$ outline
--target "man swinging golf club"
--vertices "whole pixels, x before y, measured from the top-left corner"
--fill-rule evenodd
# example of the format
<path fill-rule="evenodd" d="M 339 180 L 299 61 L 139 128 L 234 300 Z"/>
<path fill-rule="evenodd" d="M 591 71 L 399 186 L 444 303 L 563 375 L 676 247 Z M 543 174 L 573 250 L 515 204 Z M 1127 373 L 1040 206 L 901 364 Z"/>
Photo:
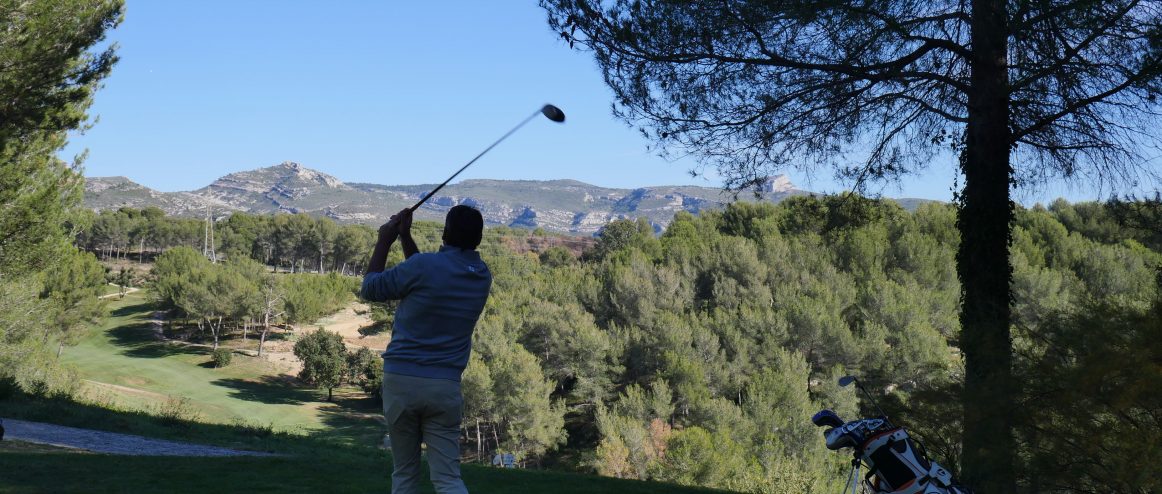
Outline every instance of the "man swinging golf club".
<path fill-rule="evenodd" d="M 378 240 L 362 283 L 361 297 L 369 301 L 401 300 L 395 314 L 391 340 L 384 355 L 383 401 L 393 460 L 392 493 L 414 493 L 419 491 L 421 443 L 427 444 L 427 455 L 434 488 L 441 493 L 467 493 L 460 474 L 459 446 L 462 400 L 460 379 L 469 359 L 472 333 L 488 297 L 492 279 L 491 274 L 476 249 L 482 239 L 483 219 L 480 211 L 460 204 L 447 213 L 443 234 L 443 246 L 436 253 L 419 253 L 411 235 L 412 209 L 403 209 L 379 229 Z M 406 260 L 390 269 L 384 270 L 389 249 L 397 238 L 401 241 Z"/>
<path fill-rule="evenodd" d="M 370 301 L 401 300 L 395 315 L 392 338 L 384 355 L 383 401 L 393 458 L 392 493 L 418 493 L 420 444 L 427 444 L 431 478 L 438 493 L 467 493 L 460 476 L 459 445 L 462 401 L 460 379 L 469 359 L 472 332 L 487 299 L 491 284 L 491 274 L 476 249 L 482 239 L 483 219 L 480 211 L 465 205 L 454 206 L 447 214 L 443 234 L 443 245 L 438 253 L 420 254 L 410 232 L 413 212 L 477 160 L 538 115 L 558 123 L 565 122 L 565 115 L 558 107 L 546 104 L 514 127 L 409 208 L 401 211 L 380 228 L 378 240 L 362 284 L 361 297 Z M 388 270 L 384 270 L 389 249 L 397 238 L 401 240 L 406 261 Z"/>

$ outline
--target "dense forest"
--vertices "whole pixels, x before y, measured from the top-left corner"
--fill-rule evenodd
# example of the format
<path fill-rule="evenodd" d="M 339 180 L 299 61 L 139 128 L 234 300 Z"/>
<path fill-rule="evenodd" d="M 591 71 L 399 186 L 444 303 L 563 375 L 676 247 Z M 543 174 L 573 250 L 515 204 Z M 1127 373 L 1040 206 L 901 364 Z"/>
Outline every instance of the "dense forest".
<path fill-rule="evenodd" d="M 292 272 L 308 270 L 322 273 L 337 271 L 343 274 L 360 273 L 374 241 L 374 230 L 362 225 L 341 226 L 326 218 L 317 219 L 305 214 L 262 216 L 239 213 L 230 215 L 219 221 L 208 222 L 204 220 L 166 217 L 163 211 L 154 206 L 142 209 L 124 208 L 96 213 L 85 211 L 76 219 L 80 232 L 76 240 L 78 245 L 105 258 L 124 258 L 134 253 L 140 256 L 152 256 L 172 247 L 187 246 L 223 259 L 245 257 Z"/>
<path fill-rule="evenodd" d="M 476 331 L 473 357 L 464 375 L 466 455 L 485 459 L 494 451 L 514 452 L 527 463 L 595 471 L 610 476 L 659 480 L 753 492 L 806 492 L 833 487 L 843 478 L 849 458 L 826 450 L 810 415 L 828 407 L 845 417 L 874 414 L 872 407 L 835 383 L 838 376 L 856 374 L 880 395 L 889 413 L 912 429 L 944 464 L 956 465 L 960 441 L 957 391 L 964 373 L 957 348 L 959 289 L 953 262 L 958 242 L 954 207 L 932 202 L 911 213 L 891 202 L 838 196 L 793 198 L 777 205 L 741 203 L 697 217 L 680 213 L 660 236 L 644 221 L 621 220 L 607 225 L 595 242 L 509 229 L 489 229 L 480 250 L 495 275 L 493 292 Z M 1159 400 L 1147 391 L 1162 383 L 1157 373 L 1160 247 L 1159 214 L 1153 203 L 1058 203 L 1019 210 L 1013 241 L 1015 339 L 1028 416 L 1017 417 L 1024 482 L 1030 485 L 1157 485 L 1157 475 L 1126 477 L 1127 470 L 1153 456 L 1162 437 Z M 157 297 L 196 316 L 215 337 L 279 323 L 306 324 L 350 302 L 356 279 L 338 273 L 358 273 L 374 238 L 369 227 L 336 227 L 327 220 L 298 215 L 259 217 L 238 214 L 216 223 L 218 264 L 188 246 L 170 249 L 157 257 L 152 276 Z M 175 244 L 199 245 L 206 240 L 205 222 L 167 218 L 147 211 L 121 210 L 90 217 L 92 228 L 77 239 L 85 247 L 109 256 L 125 255 L 136 238 L 137 251 L 155 252 Z M 440 224 L 419 223 L 416 235 L 422 251 L 437 248 Z M 383 322 L 390 322 L 391 306 L 376 306 Z M 123 237 L 101 233 L 120 221 Z M 329 273 L 271 274 L 278 269 Z M 190 233 L 151 236 L 145 231 Z"/>

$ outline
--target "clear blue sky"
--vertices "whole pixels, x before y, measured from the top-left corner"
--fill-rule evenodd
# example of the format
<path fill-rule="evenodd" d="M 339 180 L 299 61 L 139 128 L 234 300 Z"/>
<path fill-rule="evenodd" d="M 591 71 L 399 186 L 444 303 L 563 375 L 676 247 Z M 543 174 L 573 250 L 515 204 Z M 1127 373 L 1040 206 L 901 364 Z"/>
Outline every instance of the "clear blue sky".
<path fill-rule="evenodd" d="M 194 190 L 225 174 L 293 161 L 349 181 L 396 185 L 440 182 L 543 103 L 557 104 L 569 117 L 563 126 L 539 118 L 505 141 L 457 179 L 478 178 L 549 180 L 567 178 L 610 187 L 686 184 L 721 186 L 715 178 L 691 178 L 692 161 L 666 162 L 646 149 L 650 143 L 609 112 L 611 96 L 590 54 L 570 50 L 547 26 L 544 12 L 531 0 L 421 2 L 341 1 L 128 1 L 125 21 L 109 38 L 119 44 L 121 59 L 91 109 L 100 119 L 86 134 L 75 136 L 62 155 L 66 159 L 87 148 L 86 176 L 124 176 L 161 191 Z M 945 158 L 925 174 L 882 190 L 886 196 L 950 200 L 953 177 L 951 164 Z M 827 176 L 806 177 L 790 171 L 798 187 L 827 193 L 846 188 Z M 1045 201 L 1062 194 L 1075 200 L 1096 198 L 1097 192 L 1055 188 L 1022 197 L 1022 202 Z"/>

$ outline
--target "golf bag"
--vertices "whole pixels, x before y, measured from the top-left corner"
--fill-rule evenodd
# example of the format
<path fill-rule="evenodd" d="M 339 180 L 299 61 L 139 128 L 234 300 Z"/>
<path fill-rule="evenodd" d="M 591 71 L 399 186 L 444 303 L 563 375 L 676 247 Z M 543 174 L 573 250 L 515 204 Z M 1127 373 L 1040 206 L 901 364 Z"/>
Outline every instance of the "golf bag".
<path fill-rule="evenodd" d="M 862 483 L 865 491 L 880 494 L 972 494 L 968 489 L 956 485 L 949 471 L 929 459 L 920 443 L 912 439 L 904 428 L 894 426 L 884 418 L 871 418 L 845 422 L 830 410 L 821 410 L 811 419 L 815 425 L 829 428 L 824 431 L 827 448 L 833 450 L 853 448 L 852 470 L 848 483 L 854 494 L 859 480 L 860 465 L 866 465 L 868 472 Z"/>

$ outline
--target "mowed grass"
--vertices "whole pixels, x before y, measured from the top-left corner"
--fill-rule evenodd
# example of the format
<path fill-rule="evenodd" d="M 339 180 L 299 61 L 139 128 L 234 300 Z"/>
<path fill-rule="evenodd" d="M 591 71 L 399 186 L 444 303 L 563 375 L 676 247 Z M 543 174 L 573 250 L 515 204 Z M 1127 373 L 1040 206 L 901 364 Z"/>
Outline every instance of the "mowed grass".
<path fill-rule="evenodd" d="M 354 390 L 337 390 L 334 403 L 326 403 L 324 391 L 307 388 L 291 377 L 280 373 L 278 367 L 264 360 L 236 353 L 230 366 L 214 368 L 207 348 L 157 340 L 150 318 L 156 310 L 143 290 L 109 302 L 111 315 L 103 325 L 90 331 L 76 346 L 65 348 L 61 358 L 64 363 L 75 368 L 83 381 L 81 394 L 85 399 L 120 409 L 144 410 L 212 423 L 260 426 L 282 431 L 333 436 L 365 444 L 377 444 L 383 431 L 379 418 L 380 406 L 378 401 Z"/>
<path fill-rule="evenodd" d="M 275 458 L 238 457 L 234 458 L 121 457 L 106 455 L 64 453 L 26 449 L 13 452 L 0 446 L 0 493 L 146 492 L 203 494 L 209 492 L 346 493 L 390 491 L 390 472 L 386 455 L 358 455 L 348 452 Z M 463 478 L 471 493 L 531 493 L 573 494 L 610 493 L 641 494 L 688 494 L 721 492 L 671 485 L 547 471 L 507 470 L 466 464 L 462 469 Z M 430 481 L 421 483 L 421 492 L 434 493 Z"/>
<path fill-rule="evenodd" d="M 164 493 L 255 492 L 297 493 L 302 492 L 388 492 L 390 488 L 390 455 L 381 448 L 353 444 L 323 435 L 292 434 L 242 426 L 166 420 L 143 412 L 117 411 L 90 404 L 76 403 L 66 398 L 37 398 L 19 394 L 0 401 L 0 416 L 110 430 L 141 435 L 277 453 L 280 457 L 243 457 L 209 458 L 121 456 L 90 453 L 6 440 L 0 442 L 0 494 L 21 493 L 159 492 Z M 462 468 L 463 478 L 472 493 L 569 493 L 688 494 L 723 492 L 650 482 L 632 481 L 566 472 L 500 469 L 466 463 Z M 423 482 L 421 492 L 433 492 L 430 482 Z"/>

